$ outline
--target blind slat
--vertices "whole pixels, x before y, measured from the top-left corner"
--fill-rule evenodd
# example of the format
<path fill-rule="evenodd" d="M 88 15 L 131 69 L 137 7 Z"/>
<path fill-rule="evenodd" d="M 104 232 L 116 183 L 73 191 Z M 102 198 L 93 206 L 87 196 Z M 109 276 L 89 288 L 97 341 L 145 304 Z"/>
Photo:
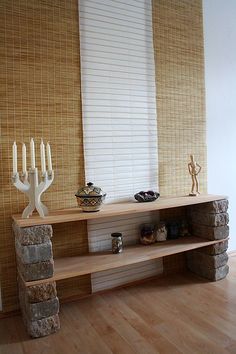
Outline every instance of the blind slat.
<path fill-rule="evenodd" d="M 137 191 L 152 189 L 157 190 L 157 132 L 156 109 L 155 75 L 152 28 L 151 0 L 129 1 L 128 3 L 123 0 L 112 1 L 108 0 L 79 0 L 80 9 L 81 79 L 82 88 L 83 119 L 85 168 L 86 180 L 91 181 L 100 186 L 107 194 L 106 203 L 132 198 Z M 123 232 L 125 246 L 139 242 L 140 224 L 154 222 L 158 220 L 158 215 L 151 213 L 145 213 L 139 216 L 117 217 L 95 221 L 88 221 L 88 227 L 89 247 L 90 251 L 102 251 L 111 249 L 111 233 L 115 231 Z M 163 269 L 162 260 L 157 260 L 135 265 L 92 275 L 92 285 L 93 291 L 97 291 L 156 274 L 161 273 Z"/>

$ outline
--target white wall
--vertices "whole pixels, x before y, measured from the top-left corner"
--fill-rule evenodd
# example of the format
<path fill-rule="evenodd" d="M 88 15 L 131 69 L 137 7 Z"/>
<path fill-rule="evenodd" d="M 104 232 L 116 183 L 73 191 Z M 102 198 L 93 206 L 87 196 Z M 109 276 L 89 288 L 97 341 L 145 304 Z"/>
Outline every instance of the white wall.
<path fill-rule="evenodd" d="M 203 0 L 204 27 L 205 47 L 205 64 L 206 98 L 207 132 L 208 158 L 208 193 L 229 195 L 230 203 L 230 250 L 236 250 L 236 145 L 236 0 Z"/>

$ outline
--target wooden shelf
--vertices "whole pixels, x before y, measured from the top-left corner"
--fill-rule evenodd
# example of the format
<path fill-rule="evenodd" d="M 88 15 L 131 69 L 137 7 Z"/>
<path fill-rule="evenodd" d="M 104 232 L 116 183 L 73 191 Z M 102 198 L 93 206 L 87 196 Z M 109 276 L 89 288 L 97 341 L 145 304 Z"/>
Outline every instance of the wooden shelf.
<path fill-rule="evenodd" d="M 54 275 L 52 278 L 28 282 L 24 283 L 28 286 L 45 283 L 51 281 L 55 281 L 98 272 L 111 269 L 159 258 L 170 255 L 187 251 L 225 241 L 221 240 L 211 241 L 191 236 L 189 237 L 180 238 L 176 240 L 171 240 L 161 243 L 157 243 L 148 246 L 140 245 L 125 247 L 123 252 L 120 254 L 113 254 L 110 252 L 97 252 L 75 257 L 67 257 L 55 260 L 55 266 Z"/>
<path fill-rule="evenodd" d="M 12 216 L 15 222 L 21 227 L 28 227 L 36 225 L 51 224 L 64 223 L 76 221 L 90 220 L 95 219 L 104 218 L 121 215 L 135 214 L 140 213 L 151 211 L 155 211 L 159 210 L 192 205 L 214 201 L 228 198 L 226 196 L 212 195 L 204 194 L 206 195 L 200 195 L 196 197 L 182 196 L 183 197 L 159 198 L 154 202 L 144 203 L 132 202 L 128 202 L 109 204 L 104 204 L 101 210 L 97 212 L 93 212 L 87 213 L 78 208 L 65 209 L 52 211 L 49 216 L 42 218 L 38 215 L 34 215 L 27 219 L 22 219 L 20 214 L 14 215 Z"/>

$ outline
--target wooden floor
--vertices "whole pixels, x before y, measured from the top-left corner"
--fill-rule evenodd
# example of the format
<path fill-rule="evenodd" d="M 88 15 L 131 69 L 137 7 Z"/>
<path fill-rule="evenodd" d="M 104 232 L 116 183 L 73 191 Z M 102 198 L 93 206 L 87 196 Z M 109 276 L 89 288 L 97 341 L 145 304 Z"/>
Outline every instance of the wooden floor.
<path fill-rule="evenodd" d="M 24 329 L 20 316 L 0 320 L 0 353 L 15 354 L 90 354 L 106 354 L 111 353 L 124 354 L 139 353 L 144 354 L 165 353 L 169 354 L 182 353 L 215 354 L 236 353 L 236 256 L 230 258 L 230 273 L 226 279 L 215 283 L 208 282 L 194 276 L 190 273 L 168 277 L 143 284 L 95 296 L 76 302 L 62 305 L 60 315 L 62 329 L 57 334 L 38 339 L 29 339 Z"/>

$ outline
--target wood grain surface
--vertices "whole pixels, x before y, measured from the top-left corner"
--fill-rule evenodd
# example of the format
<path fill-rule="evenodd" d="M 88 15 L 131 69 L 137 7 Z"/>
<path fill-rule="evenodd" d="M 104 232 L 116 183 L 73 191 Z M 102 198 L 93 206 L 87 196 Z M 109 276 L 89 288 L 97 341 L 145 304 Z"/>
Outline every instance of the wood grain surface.
<path fill-rule="evenodd" d="M 31 217 L 27 219 L 22 219 L 20 215 L 13 215 L 13 220 L 21 227 L 27 227 L 35 225 L 52 224 L 65 223 L 73 221 L 79 221 L 96 219 L 115 216 L 141 213 L 149 211 L 156 211 L 165 209 L 174 208 L 209 202 L 223 199 L 228 198 L 225 196 L 205 194 L 194 197 L 184 196 L 180 197 L 160 198 L 153 202 L 144 203 L 132 202 L 124 202 L 120 203 L 108 204 L 103 205 L 100 211 L 96 212 L 83 212 L 80 208 L 75 208 L 51 211 L 49 216 L 42 218 L 37 215 Z"/>
<path fill-rule="evenodd" d="M 236 257 L 230 257 L 230 272 L 226 278 L 217 282 L 211 282 L 195 276 L 191 273 L 178 274 L 153 280 L 133 287 L 129 287 L 97 295 L 72 303 L 62 305 L 60 310 L 61 330 L 57 333 L 47 337 L 36 339 L 29 339 L 26 333 L 20 316 L 0 320 L 0 354 L 7 354 L 12 353 L 23 354 L 48 353 L 53 354 L 83 354 L 87 353 L 94 354 L 158 354 L 197 354 L 201 353 L 227 354 L 236 352 L 236 340 L 235 336 L 236 320 L 235 295 L 236 273 Z"/>

